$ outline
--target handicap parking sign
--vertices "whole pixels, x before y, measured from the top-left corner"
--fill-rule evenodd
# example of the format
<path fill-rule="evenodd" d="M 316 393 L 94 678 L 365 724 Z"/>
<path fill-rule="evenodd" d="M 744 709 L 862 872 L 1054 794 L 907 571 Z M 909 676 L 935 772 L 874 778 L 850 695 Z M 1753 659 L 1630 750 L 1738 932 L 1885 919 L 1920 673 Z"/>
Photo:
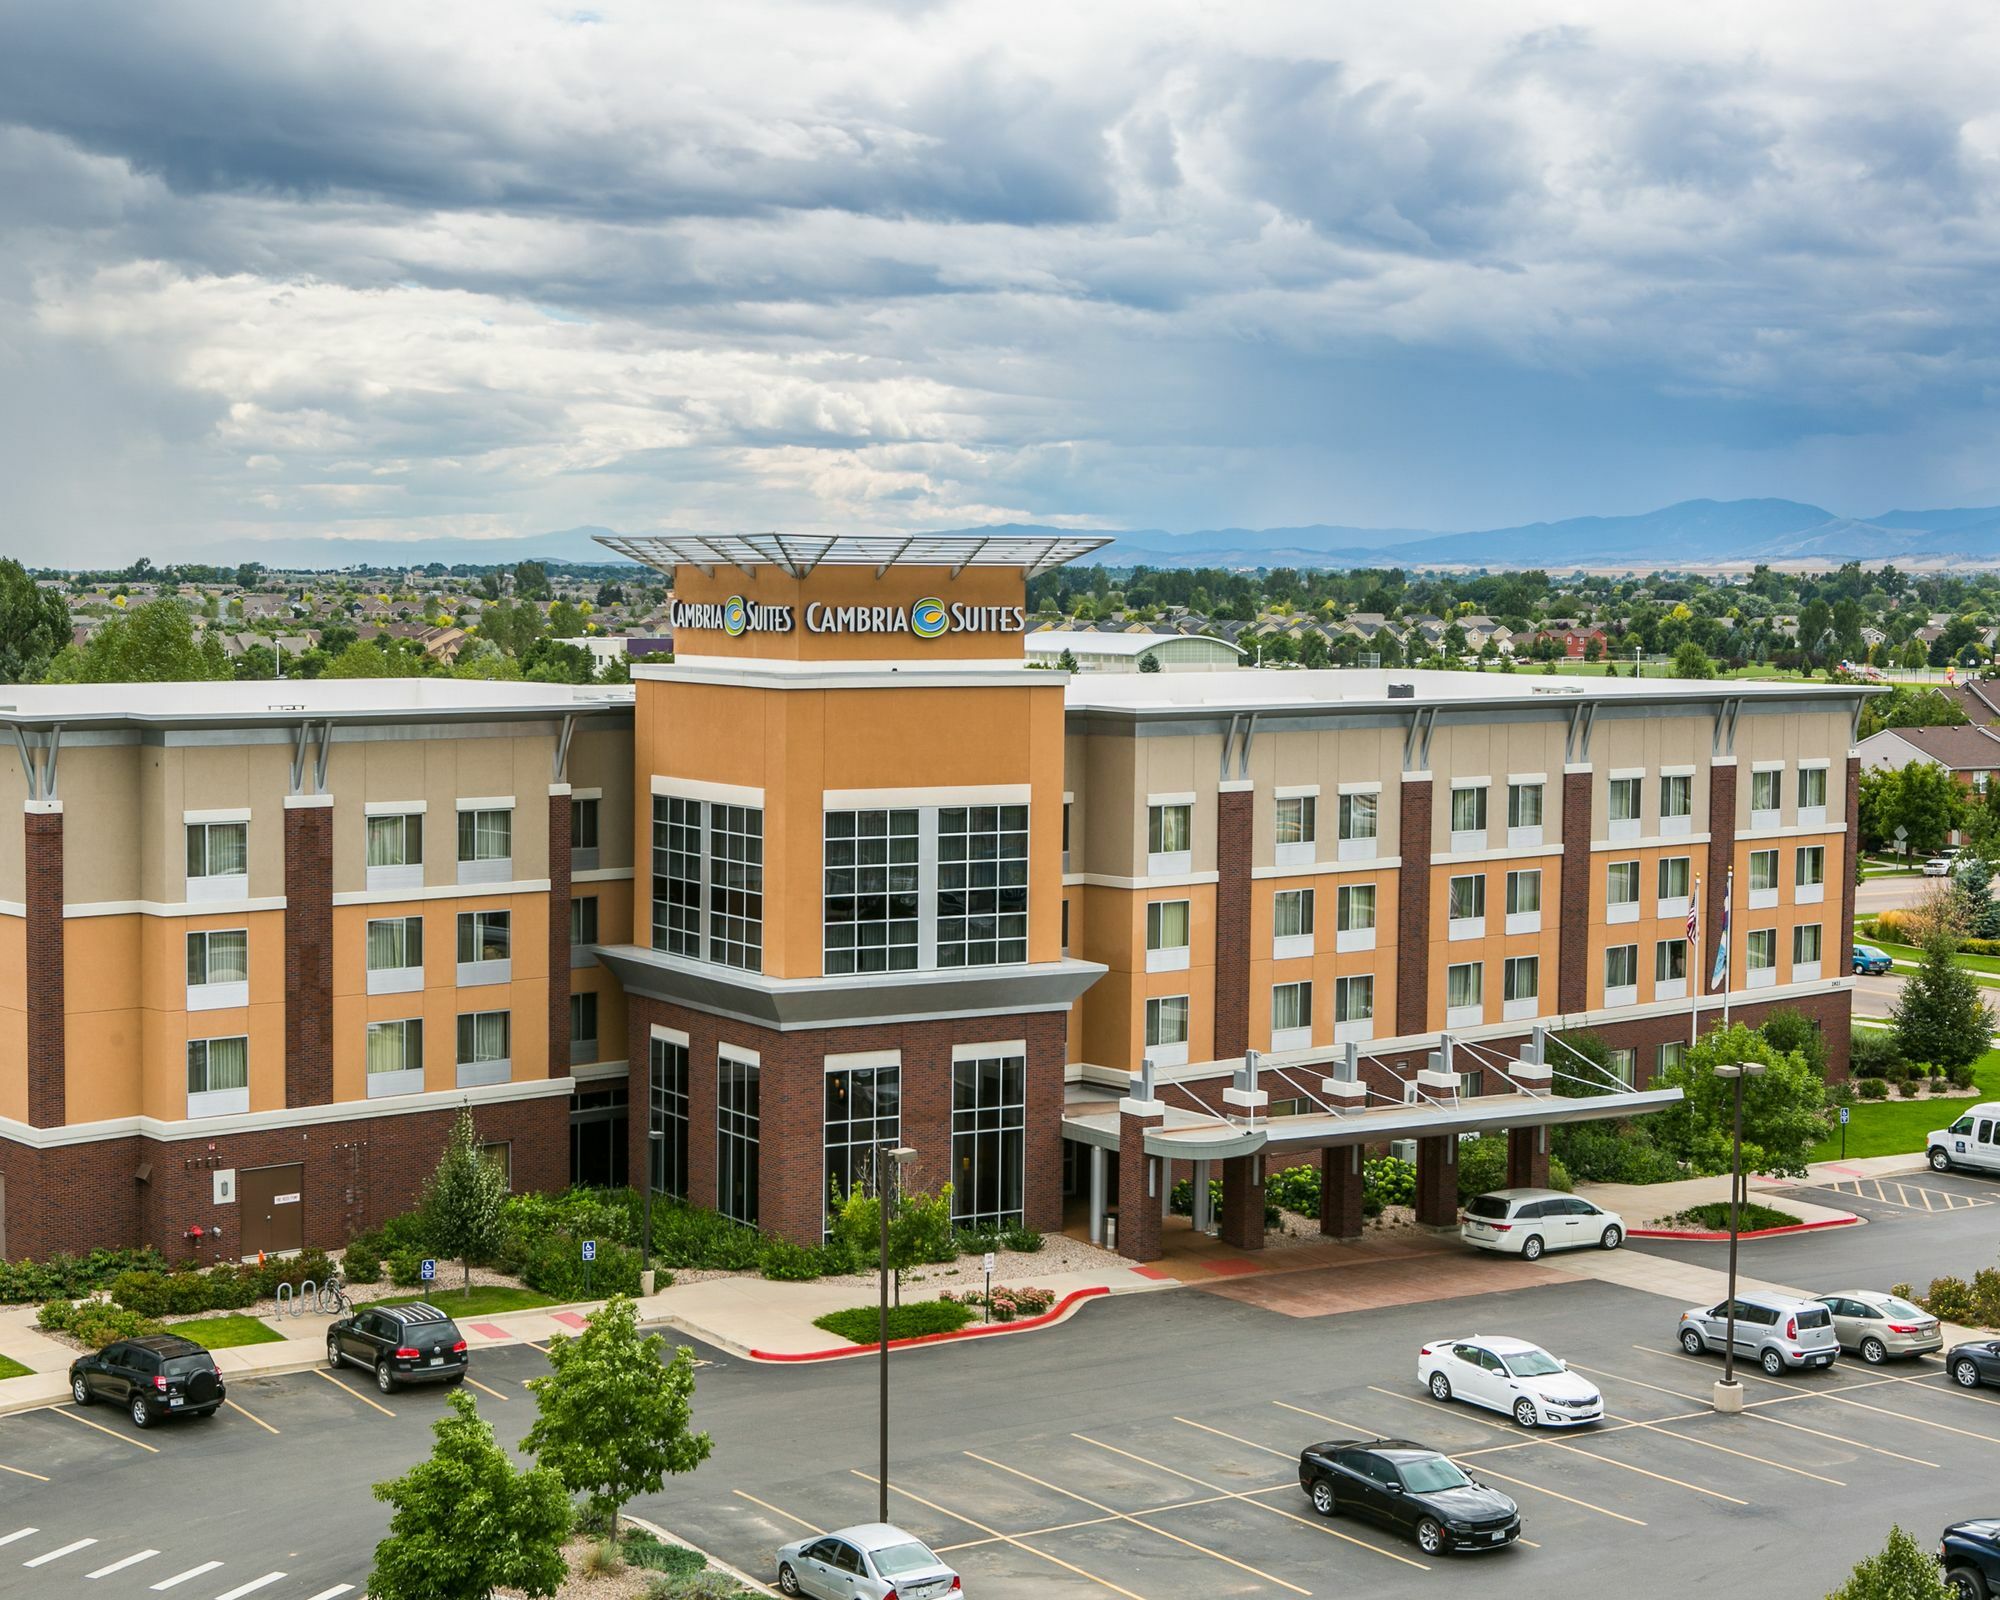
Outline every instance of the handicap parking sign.
<path fill-rule="evenodd" d="M 436 1262 L 434 1258 L 424 1258 L 420 1264 L 420 1280 L 425 1281 L 433 1281 L 436 1276 Z"/>
<path fill-rule="evenodd" d="M 1846 1126 L 1850 1120 L 1850 1108 L 1843 1106 L 1839 1108 L 1839 1123 Z"/>
<path fill-rule="evenodd" d="M 583 1240 L 581 1247 L 583 1261 L 594 1261 L 596 1254 L 596 1240 Z"/>

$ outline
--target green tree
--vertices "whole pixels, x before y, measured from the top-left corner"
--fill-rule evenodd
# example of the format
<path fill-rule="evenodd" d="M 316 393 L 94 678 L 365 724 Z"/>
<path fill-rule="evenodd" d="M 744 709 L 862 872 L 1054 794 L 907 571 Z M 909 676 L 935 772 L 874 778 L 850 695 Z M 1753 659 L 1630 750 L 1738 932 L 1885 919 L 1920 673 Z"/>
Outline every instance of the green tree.
<path fill-rule="evenodd" d="M 1714 663 L 1706 651 L 1698 644 L 1691 640 L 1684 640 L 1674 651 L 1669 669 L 1669 676 L 1681 679 L 1709 679 L 1715 676 Z"/>
<path fill-rule="evenodd" d="M 1701 1176 L 1731 1171 L 1734 1081 L 1716 1076 L 1719 1064 L 1752 1061 L 1764 1063 L 1764 1073 L 1743 1080 L 1743 1171 L 1803 1176 L 1809 1152 L 1827 1133 L 1827 1087 L 1799 1053 L 1778 1050 L 1758 1031 L 1739 1023 L 1711 1031 L 1683 1053 L 1682 1060 L 1659 1075 L 1658 1087 L 1682 1089 L 1684 1099 L 1654 1114 L 1648 1122 L 1656 1144 Z"/>
<path fill-rule="evenodd" d="M 559 640 L 583 636 L 586 631 L 586 620 L 578 607 L 567 600 L 559 600 L 549 607 L 546 623 L 548 633 Z"/>
<path fill-rule="evenodd" d="M 1074 674 L 1080 670 L 1075 654 L 1066 646 L 1060 653 L 1057 664 L 1058 670 Z"/>
<path fill-rule="evenodd" d="M 498 1247 L 501 1210 L 507 1197 L 507 1178 L 503 1167 L 485 1154 L 470 1110 L 461 1108 L 438 1163 L 426 1183 L 422 1204 L 426 1233 L 434 1250 L 461 1259 L 466 1291 L 470 1292 L 470 1266 L 473 1260 L 489 1255 Z"/>
<path fill-rule="evenodd" d="M 162 598 L 133 609 L 127 616 L 108 618 L 80 648 L 68 644 L 51 659 L 44 681 L 70 683 L 157 682 L 222 680 L 234 675 L 219 638 L 212 634 L 197 635 L 189 609 L 175 598 Z"/>
<path fill-rule="evenodd" d="M 658 1493 L 666 1475 L 692 1472 L 712 1451 L 710 1435 L 691 1430 L 691 1404 L 694 1387 L 693 1351 L 683 1345 L 664 1363 L 660 1334 L 640 1335 L 634 1301 L 617 1295 L 589 1317 L 584 1330 L 574 1338 L 557 1334 L 549 1343 L 550 1375 L 530 1380 L 539 1415 L 521 1446 L 555 1474 L 570 1494 L 587 1494 L 587 1515 L 614 1533 L 619 1509 L 636 1495 Z"/>
<path fill-rule="evenodd" d="M 1899 769 L 1884 769 L 1862 773 L 1858 787 L 1859 822 L 1865 841 L 1873 847 L 1884 847 L 1895 839 L 1898 826 L 1903 828 L 1908 849 L 1925 855 L 1942 847 L 1950 833 L 1960 825 L 1966 810 L 1965 792 L 1949 771 L 1934 762 L 1918 759 Z"/>
<path fill-rule="evenodd" d="M 562 1548 L 573 1521 L 571 1503 L 557 1474 L 544 1465 L 517 1471 L 468 1396 L 461 1389 L 448 1396 L 449 1413 L 435 1423 L 432 1455 L 399 1478 L 374 1485 L 374 1496 L 394 1507 L 388 1536 L 377 1545 L 367 1592 L 377 1600 L 487 1600 L 497 1588 L 507 1588 L 531 1597 L 550 1597 L 568 1574 Z"/>
<path fill-rule="evenodd" d="M 1778 1051 L 1799 1055 L 1819 1078 L 1825 1079 L 1828 1066 L 1827 1050 L 1822 1032 L 1818 1024 L 1794 1007 L 1780 1006 L 1769 1012 L 1759 1030 L 1768 1044 Z"/>
<path fill-rule="evenodd" d="M 517 658 L 524 656 L 535 641 L 543 636 L 543 618 L 535 606 L 503 602 L 485 607 L 479 622 L 480 635 L 490 640 L 508 655 Z"/>
<path fill-rule="evenodd" d="M 596 673 L 596 658 L 586 647 L 566 643 L 554 636 L 534 640 L 520 659 L 522 676 L 530 681 L 573 684 L 593 683 Z"/>
<path fill-rule="evenodd" d="M 1955 960 L 1957 941 L 1944 927 L 1937 927 L 1926 940 L 1918 970 L 1908 978 L 1890 1011 L 1898 1046 L 1906 1059 L 1950 1068 L 1971 1063 L 1987 1050 L 1994 1023 L 1975 977 Z"/>
<path fill-rule="evenodd" d="M 72 625 L 67 603 L 59 591 L 40 589 L 17 560 L 0 560 L 0 682 L 25 683 L 40 680 L 56 653 L 69 645 Z"/>
<path fill-rule="evenodd" d="M 1858 735 L 1864 739 L 1886 727 L 1965 726 L 1969 720 L 1959 706 L 1936 688 L 1914 685 L 1898 685 L 1887 694 L 1869 697 L 1863 705 Z"/>
<path fill-rule="evenodd" d="M 524 561 L 516 564 L 513 574 L 515 595 L 521 600 L 547 600 L 552 590 L 544 563 L 536 561 Z"/>
<path fill-rule="evenodd" d="M 1148 652 L 1140 657 L 1138 670 L 1142 673 L 1158 673 L 1162 670 L 1157 656 Z"/>
<path fill-rule="evenodd" d="M 1882 1552 L 1858 1562 L 1847 1582 L 1828 1596 L 1826 1600 L 1950 1600 L 1960 1591 L 1948 1585 L 1934 1556 L 1909 1533 L 1895 1525 Z"/>
<path fill-rule="evenodd" d="M 1967 852 L 1959 858 L 1953 881 L 1961 897 L 1965 931 L 1971 937 L 1983 939 L 2000 938 L 2000 904 L 1993 899 L 1993 866 L 1984 856 L 1976 852 Z M 1986 812 L 1988 804 L 1983 801 L 1975 809 Z"/>

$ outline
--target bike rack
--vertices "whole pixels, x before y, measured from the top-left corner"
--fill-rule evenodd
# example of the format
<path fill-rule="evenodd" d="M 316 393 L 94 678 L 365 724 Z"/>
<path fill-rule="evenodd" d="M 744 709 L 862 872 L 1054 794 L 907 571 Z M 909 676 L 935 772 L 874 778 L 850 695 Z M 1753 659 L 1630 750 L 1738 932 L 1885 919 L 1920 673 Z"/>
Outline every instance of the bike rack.
<path fill-rule="evenodd" d="M 303 1315 L 309 1301 L 317 1311 L 318 1298 L 315 1280 L 302 1280 L 293 1298 L 294 1308 L 292 1315 L 297 1316 Z"/>
<path fill-rule="evenodd" d="M 275 1293 L 276 1305 L 276 1316 L 282 1318 L 287 1314 L 286 1308 L 288 1300 L 292 1301 L 294 1308 L 289 1314 L 296 1316 L 301 1313 L 296 1305 L 297 1296 L 288 1282 L 279 1282 Z"/>

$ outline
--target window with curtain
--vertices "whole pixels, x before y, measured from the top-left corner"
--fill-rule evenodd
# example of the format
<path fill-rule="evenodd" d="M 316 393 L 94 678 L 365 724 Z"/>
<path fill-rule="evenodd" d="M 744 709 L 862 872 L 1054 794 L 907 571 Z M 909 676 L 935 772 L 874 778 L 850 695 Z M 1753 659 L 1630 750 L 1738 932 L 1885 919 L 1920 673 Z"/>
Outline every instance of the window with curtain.
<path fill-rule="evenodd" d="M 1273 986 L 1272 992 L 1272 1029 L 1274 1033 L 1309 1028 L 1312 1021 L 1311 985 L 1306 982 L 1292 982 Z"/>
<path fill-rule="evenodd" d="M 598 913 L 599 909 L 598 895 L 588 894 L 574 896 L 570 903 L 570 942 L 574 947 L 598 943 L 599 933 Z"/>
<path fill-rule="evenodd" d="M 1827 783 L 1827 769 L 1822 767 L 1801 769 L 1798 776 L 1798 803 L 1801 808 L 1822 808 L 1826 805 Z"/>
<path fill-rule="evenodd" d="M 1667 982 L 1687 979 L 1689 963 L 1689 946 L 1686 938 L 1660 940 L 1656 944 L 1656 981 Z"/>
<path fill-rule="evenodd" d="M 1692 815 L 1692 777 L 1687 775 L 1667 775 L 1660 778 L 1660 807 L 1662 817 L 1680 817 Z"/>
<path fill-rule="evenodd" d="M 1316 798 L 1311 796 L 1280 797 L 1276 803 L 1276 842 L 1281 845 L 1311 843 L 1316 839 Z"/>
<path fill-rule="evenodd" d="M 1373 1015 L 1374 980 L 1372 974 L 1336 978 L 1334 985 L 1334 1019 L 1337 1024 L 1371 1020 Z"/>
<path fill-rule="evenodd" d="M 1823 926 L 1818 924 L 1796 926 L 1793 931 L 1793 960 L 1795 964 L 1817 963 L 1822 960 L 1823 942 Z"/>
<path fill-rule="evenodd" d="M 1753 771 L 1751 789 L 1751 810 L 1765 812 L 1778 810 L 1781 803 L 1781 772 L 1775 770 Z"/>
<path fill-rule="evenodd" d="M 1188 1041 L 1190 1005 L 1188 996 L 1152 997 L 1146 1001 L 1145 1012 L 1146 1045 L 1151 1046 L 1184 1044 Z"/>
<path fill-rule="evenodd" d="M 422 917 L 413 916 L 370 920 L 366 929 L 367 970 L 378 971 L 420 967 L 423 963 Z"/>
<path fill-rule="evenodd" d="M 1659 861 L 1657 875 L 1658 897 L 1663 900 L 1685 899 L 1689 894 L 1691 886 L 1691 857 L 1665 857 Z"/>
<path fill-rule="evenodd" d="M 1338 804 L 1340 840 L 1374 840 L 1379 834 L 1379 795 L 1366 793 L 1341 794 Z"/>
<path fill-rule="evenodd" d="M 1641 780 L 1636 777 L 1610 779 L 1608 785 L 1608 819 L 1612 821 L 1639 821 L 1641 814 Z"/>
<path fill-rule="evenodd" d="M 573 798 L 571 804 L 571 849 L 576 850 L 594 850 L 599 848 L 599 800 L 595 798 Z"/>
<path fill-rule="evenodd" d="M 510 1013 L 505 1011 L 460 1014 L 457 1018 L 457 1061 L 460 1065 L 510 1059 Z"/>
<path fill-rule="evenodd" d="M 1377 892 L 1375 884 L 1344 885 L 1337 890 L 1337 931 L 1345 932 L 1366 930 L 1376 926 L 1377 910 Z"/>
<path fill-rule="evenodd" d="M 1746 969 L 1751 970 L 1764 970 L 1774 968 L 1776 964 L 1776 932 L 1773 928 L 1749 931 L 1746 940 Z"/>
<path fill-rule="evenodd" d="M 1823 846 L 1798 847 L 1796 854 L 1796 885 L 1806 887 L 1823 884 L 1825 880 L 1825 851 Z"/>
<path fill-rule="evenodd" d="M 1483 963 L 1466 963 L 1449 966 L 1447 970 L 1447 1007 L 1453 1009 L 1483 1005 Z"/>
<path fill-rule="evenodd" d="M 247 822 L 189 824 L 186 828 L 186 873 L 189 878 L 247 875 Z"/>
<path fill-rule="evenodd" d="M 1148 810 L 1148 854 L 1173 854 L 1191 852 L 1192 822 L 1192 806 L 1185 804 L 1151 805 Z"/>
<path fill-rule="evenodd" d="M 211 930 L 187 935 L 187 981 L 190 986 L 247 982 L 247 930 Z"/>
<path fill-rule="evenodd" d="M 1539 962 L 1537 957 L 1507 958 L 1503 968 L 1503 998 L 1508 1001 L 1535 1000 L 1539 993 Z"/>
<path fill-rule="evenodd" d="M 1663 1074 L 1681 1066 L 1686 1048 L 1684 1041 L 1667 1041 L 1659 1046 L 1657 1056 L 1657 1071 Z"/>
<path fill-rule="evenodd" d="M 462 863 L 511 859 L 512 810 L 497 809 L 464 811 L 458 812 L 458 860 Z"/>
<path fill-rule="evenodd" d="M 1543 821 L 1544 786 L 1540 783 L 1515 783 L 1509 785 L 1509 827 L 1540 827 Z"/>
<path fill-rule="evenodd" d="M 1315 916 L 1314 891 L 1307 889 L 1277 891 L 1274 897 L 1274 935 L 1279 938 L 1304 936 L 1313 934 Z"/>
<path fill-rule="evenodd" d="M 1448 887 L 1448 917 L 1453 920 L 1483 918 L 1485 910 L 1485 879 L 1482 874 L 1451 877 Z"/>
<path fill-rule="evenodd" d="M 1537 869 L 1511 871 L 1507 876 L 1507 913 L 1515 915 L 1537 912 L 1541 909 L 1541 871 Z"/>
<path fill-rule="evenodd" d="M 1481 786 L 1456 788 L 1451 791 L 1450 810 L 1452 832 L 1485 832 L 1487 827 L 1487 788 Z"/>
<path fill-rule="evenodd" d="M 457 962 L 463 964 L 509 960 L 511 956 L 511 913 L 503 911 L 461 912 L 457 918 Z"/>
<path fill-rule="evenodd" d="M 424 819 L 421 813 L 366 817 L 366 865 L 370 868 L 417 865 L 422 863 L 422 832 Z"/>
<path fill-rule="evenodd" d="M 1753 890 L 1776 890 L 1778 886 L 1778 853 L 1775 849 L 1752 851 L 1749 857 L 1749 887 Z"/>
<path fill-rule="evenodd" d="M 1151 951 L 1184 948 L 1190 944 L 1190 902 L 1182 900 L 1149 903 L 1147 907 L 1147 949 Z"/>
<path fill-rule="evenodd" d="M 365 1061 L 366 1071 L 370 1074 L 422 1070 L 423 1062 L 423 1024 L 421 1019 L 399 1019 L 389 1021 L 370 1023 L 367 1027 Z"/>
<path fill-rule="evenodd" d="M 1605 957 L 1605 984 L 1607 989 L 1629 988 L 1636 985 L 1638 973 L 1637 945 L 1622 945 L 1607 949 Z"/>
<path fill-rule="evenodd" d="M 211 1093 L 222 1090 L 248 1089 L 247 1036 L 190 1040 L 187 1045 L 187 1080 L 189 1094 Z"/>
<path fill-rule="evenodd" d="M 1607 904 L 1614 906 L 1638 903 L 1639 898 L 1639 879 L 1640 863 L 1636 861 L 1612 862 L 1607 866 Z"/>

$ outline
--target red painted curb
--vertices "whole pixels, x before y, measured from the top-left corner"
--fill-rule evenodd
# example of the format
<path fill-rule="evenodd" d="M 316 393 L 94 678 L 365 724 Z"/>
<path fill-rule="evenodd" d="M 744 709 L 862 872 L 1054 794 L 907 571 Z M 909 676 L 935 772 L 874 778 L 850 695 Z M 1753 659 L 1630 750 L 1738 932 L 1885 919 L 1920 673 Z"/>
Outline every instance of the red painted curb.
<path fill-rule="evenodd" d="M 1787 1225 L 1774 1228 L 1738 1232 L 1739 1240 L 1759 1239 L 1857 1225 L 1863 1220 L 1855 1215 L 1841 1218 Z M 1627 1237 L 1698 1242 L 1726 1242 L 1730 1235 L 1725 1231 L 1687 1231 L 1631 1228 L 1627 1230 Z"/>
<path fill-rule="evenodd" d="M 890 1341 L 891 1349 L 991 1336 L 1043 1327 L 1062 1319 L 1080 1302 L 1111 1293 L 1108 1287 L 1099 1286 L 1071 1292 L 1043 1315 L 1007 1323 L 986 1324 Z M 879 1352 L 880 1344 L 861 1344 L 805 1353 L 775 1353 L 751 1349 L 747 1354 L 754 1360 L 781 1363 L 812 1362 L 845 1358 Z"/>

